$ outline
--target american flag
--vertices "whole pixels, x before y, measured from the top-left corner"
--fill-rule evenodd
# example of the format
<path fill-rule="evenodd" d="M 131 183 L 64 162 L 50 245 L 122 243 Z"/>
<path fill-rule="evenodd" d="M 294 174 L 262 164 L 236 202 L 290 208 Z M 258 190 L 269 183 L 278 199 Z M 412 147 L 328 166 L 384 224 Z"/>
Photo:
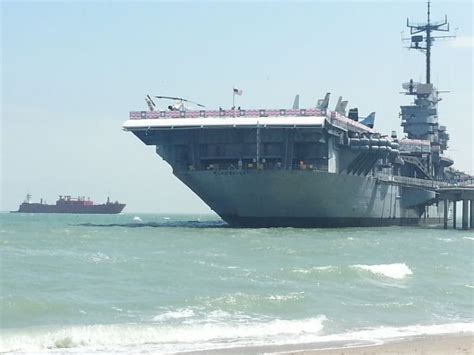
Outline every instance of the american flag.
<path fill-rule="evenodd" d="M 243 94 L 243 91 L 239 89 L 235 88 L 233 88 L 233 93 L 240 96 Z"/>

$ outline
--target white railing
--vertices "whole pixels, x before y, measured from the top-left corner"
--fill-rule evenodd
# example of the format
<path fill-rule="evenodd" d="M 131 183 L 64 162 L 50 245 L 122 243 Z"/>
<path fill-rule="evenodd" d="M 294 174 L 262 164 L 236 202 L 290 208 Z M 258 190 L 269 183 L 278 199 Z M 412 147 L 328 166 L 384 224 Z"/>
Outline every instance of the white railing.
<path fill-rule="evenodd" d="M 392 175 L 379 174 L 375 176 L 378 181 L 402 185 L 409 186 L 425 187 L 435 189 L 441 187 L 450 185 L 448 182 L 435 180 L 420 179 L 411 177 Z"/>
<path fill-rule="evenodd" d="M 131 120 L 144 119 L 158 119 L 181 118 L 194 118 L 217 117 L 225 118 L 236 117 L 274 117 L 279 116 L 284 117 L 325 116 L 325 112 L 317 109 L 299 109 L 295 110 L 291 109 L 260 109 L 242 110 L 235 109 L 237 110 L 199 110 L 177 111 L 134 111 L 130 112 L 129 117 Z"/>

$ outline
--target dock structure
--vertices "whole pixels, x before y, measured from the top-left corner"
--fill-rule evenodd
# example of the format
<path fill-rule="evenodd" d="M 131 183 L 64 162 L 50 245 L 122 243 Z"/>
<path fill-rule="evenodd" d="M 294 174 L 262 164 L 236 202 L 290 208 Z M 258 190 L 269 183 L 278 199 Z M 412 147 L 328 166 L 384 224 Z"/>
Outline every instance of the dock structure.
<path fill-rule="evenodd" d="M 456 202 L 462 201 L 462 230 L 474 229 L 474 184 L 469 186 L 446 186 L 438 188 L 436 191 L 438 195 L 438 199 L 444 201 L 444 229 L 448 229 L 448 209 L 449 201 L 453 202 L 453 228 L 456 229 Z"/>

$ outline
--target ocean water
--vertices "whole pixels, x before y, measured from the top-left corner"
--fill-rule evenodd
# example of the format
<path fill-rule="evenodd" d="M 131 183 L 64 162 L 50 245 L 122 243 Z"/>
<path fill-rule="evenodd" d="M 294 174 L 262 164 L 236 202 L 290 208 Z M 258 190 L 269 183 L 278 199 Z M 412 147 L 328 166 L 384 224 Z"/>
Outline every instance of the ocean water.
<path fill-rule="evenodd" d="M 342 342 L 346 344 L 383 342 L 395 338 L 429 334 L 474 332 L 474 232 L 446 230 L 435 228 L 407 227 L 335 229 L 233 229 L 214 216 L 178 216 L 127 214 L 111 216 L 87 215 L 42 215 L 1 213 L 0 218 L 1 287 L 0 292 L 0 352 L 101 353 L 162 353 L 259 345 Z"/>

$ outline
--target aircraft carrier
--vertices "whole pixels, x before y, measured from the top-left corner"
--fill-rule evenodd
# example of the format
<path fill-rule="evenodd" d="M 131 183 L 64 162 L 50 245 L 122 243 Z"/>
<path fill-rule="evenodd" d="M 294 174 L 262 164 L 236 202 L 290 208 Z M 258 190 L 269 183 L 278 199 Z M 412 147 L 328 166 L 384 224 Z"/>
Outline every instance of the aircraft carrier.
<path fill-rule="evenodd" d="M 444 155 L 448 145 L 449 136 L 446 127 L 439 124 L 437 109 L 439 94 L 430 79 L 431 48 L 437 31 L 450 31 L 447 19 L 435 23 L 430 21 L 430 4 L 428 3 L 428 22 L 414 25 L 407 21 L 410 32 L 410 48 L 422 51 L 426 57 L 426 82 L 409 81 L 403 84 L 404 93 L 414 98 L 413 104 L 401 106 L 401 125 L 406 136 L 398 138 L 396 132 L 386 135 L 374 130 L 375 112 L 362 119 L 357 108 L 350 108 L 346 114 L 347 102 L 339 98 L 334 110 L 329 109 L 329 92 L 312 108 L 300 108 L 298 94 L 291 109 L 244 109 L 233 107 L 229 110 L 207 110 L 202 107 L 193 111 L 185 107 L 186 100 L 176 97 L 177 103 L 166 110 L 158 110 L 152 98 L 147 95 L 148 110 L 130 112 L 129 119 L 123 124 L 123 129 L 131 132 L 147 145 L 156 146 L 156 151 L 173 169 L 174 175 L 182 181 L 222 218 L 232 226 L 245 227 L 327 227 L 441 224 L 446 205 L 438 202 L 436 194 L 438 188 L 456 180 L 460 183 L 473 178 L 452 168 L 453 161 Z"/>

